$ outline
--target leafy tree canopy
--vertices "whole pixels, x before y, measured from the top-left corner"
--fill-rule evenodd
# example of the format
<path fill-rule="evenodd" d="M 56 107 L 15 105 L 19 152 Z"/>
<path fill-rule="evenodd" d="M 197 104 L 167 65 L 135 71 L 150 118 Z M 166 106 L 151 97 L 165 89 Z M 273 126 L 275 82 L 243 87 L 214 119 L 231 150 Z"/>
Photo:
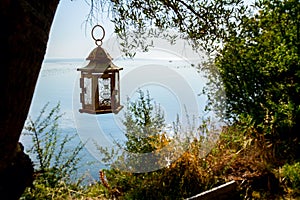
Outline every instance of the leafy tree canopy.
<path fill-rule="evenodd" d="M 256 4 L 261 8 L 255 16 L 243 19 L 242 26 L 238 35 L 231 35 L 229 39 L 226 43 L 219 56 L 214 60 L 214 64 L 220 74 L 222 80 L 226 91 L 226 99 L 221 103 L 224 109 L 222 114 L 227 119 L 239 119 L 240 116 L 250 115 L 254 120 L 256 124 L 266 124 L 280 132 L 284 132 L 286 136 L 290 133 L 297 131 L 299 127 L 300 107 L 300 48 L 300 4 L 298 0 L 270 1 L 266 0 Z M 212 97 L 210 99 L 220 106 L 220 102 L 216 102 L 212 92 L 207 91 Z M 211 91 L 217 91 L 217 85 L 213 84 Z"/>
<path fill-rule="evenodd" d="M 188 39 L 196 49 L 201 48 L 211 52 L 219 48 L 226 38 L 233 32 L 237 32 L 242 21 L 245 16 L 251 15 L 251 8 L 242 0 L 205 0 L 201 1 L 195 0 L 147 0 L 143 1 L 135 0 L 112 0 L 107 2 L 96 0 L 91 0 L 91 11 L 88 20 L 92 23 L 95 16 L 95 12 L 99 11 L 103 12 L 108 10 L 115 25 L 115 31 L 123 41 L 131 37 L 136 38 L 128 44 L 128 42 L 122 43 L 127 49 L 135 49 L 140 47 L 144 47 L 144 43 L 147 38 L 159 35 L 164 38 L 174 40 L 178 35 L 182 38 Z M 171 29 L 177 33 L 177 36 L 170 34 L 153 31 L 152 28 L 165 31 Z"/>

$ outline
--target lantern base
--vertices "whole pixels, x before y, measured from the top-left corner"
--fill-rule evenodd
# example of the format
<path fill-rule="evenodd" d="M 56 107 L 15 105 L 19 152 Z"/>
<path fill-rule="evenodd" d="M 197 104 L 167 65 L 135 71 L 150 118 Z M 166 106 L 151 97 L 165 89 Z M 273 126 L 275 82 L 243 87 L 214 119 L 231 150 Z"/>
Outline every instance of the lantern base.
<path fill-rule="evenodd" d="M 110 109 L 101 109 L 97 110 L 83 109 L 79 109 L 79 112 L 82 113 L 97 114 L 104 114 L 111 113 L 118 114 L 119 112 L 123 107 L 121 104 L 120 106 L 114 109 L 108 108 Z"/>

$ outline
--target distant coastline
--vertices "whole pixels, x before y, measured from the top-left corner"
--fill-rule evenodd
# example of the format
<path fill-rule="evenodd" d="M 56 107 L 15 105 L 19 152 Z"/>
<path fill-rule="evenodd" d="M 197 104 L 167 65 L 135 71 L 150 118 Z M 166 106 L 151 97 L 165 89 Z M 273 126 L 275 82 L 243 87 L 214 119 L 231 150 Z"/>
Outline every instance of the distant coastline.
<path fill-rule="evenodd" d="M 85 61 L 85 58 L 46 58 L 42 61 L 45 63 L 59 63 L 57 62 L 62 63 L 77 62 L 81 62 Z"/>

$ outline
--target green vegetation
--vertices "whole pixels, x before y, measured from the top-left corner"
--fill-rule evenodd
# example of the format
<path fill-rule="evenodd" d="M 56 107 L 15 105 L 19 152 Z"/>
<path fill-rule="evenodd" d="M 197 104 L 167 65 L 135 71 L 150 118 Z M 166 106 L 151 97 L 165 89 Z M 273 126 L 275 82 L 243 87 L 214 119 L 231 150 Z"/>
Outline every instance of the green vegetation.
<path fill-rule="evenodd" d="M 256 198 L 275 198 L 271 196 L 280 193 L 275 191 L 277 187 L 282 189 L 293 185 L 286 186 L 277 175 L 278 169 L 284 165 L 283 169 L 287 170 L 286 163 L 298 163 L 300 158 L 299 152 L 300 142 L 299 138 L 300 106 L 300 89 L 299 85 L 300 71 L 299 65 L 300 57 L 300 37 L 299 33 L 300 5 L 299 1 L 292 0 L 276 1 L 266 1 L 256 1 L 257 12 L 254 16 L 243 17 L 238 32 L 234 32 L 227 38 L 223 48 L 218 56 L 210 62 L 206 69 L 210 75 L 210 83 L 206 91 L 210 100 L 209 104 L 210 108 L 218 108 L 219 115 L 229 122 L 228 129 L 235 130 L 235 139 L 243 139 L 242 147 L 246 146 L 254 150 L 250 150 L 251 154 L 243 156 L 250 161 L 244 163 L 249 165 L 254 162 L 252 172 L 258 172 L 255 179 L 265 180 L 266 173 L 272 184 L 260 191 L 254 188 L 256 184 L 253 178 L 247 179 L 252 181 L 253 193 L 246 195 Z M 222 100 L 219 94 L 223 94 L 225 89 L 226 99 Z M 238 163 L 245 158 L 242 157 L 234 162 Z M 295 166 L 291 171 L 297 171 Z M 245 177 L 245 171 L 240 175 Z M 219 88 L 222 83 L 223 87 Z"/>
<path fill-rule="evenodd" d="M 250 117 L 246 118 L 240 118 L 239 122 L 222 128 L 221 134 L 217 142 L 208 154 L 202 154 L 203 148 L 212 142 L 217 130 L 212 122 L 208 120 L 203 122 L 199 130 L 206 135 L 211 135 L 208 141 L 204 136 L 200 138 L 194 137 L 186 150 L 180 157 L 169 164 L 156 171 L 141 173 L 126 172 L 119 169 L 112 164 L 114 168 L 101 171 L 101 183 L 106 186 L 106 198 L 117 197 L 120 199 L 180 199 L 187 198 L 231 180 L 235 180 L 239 183 L 239 187 L 237 191 L 232 193 L 232 198 L 239 199 L 270 199 L 279 198 L 296 197 L 299 188 L 298 181 L 298 165 L 288 168 L 290 165 L 284 166 L 280 171 L 276 163 L 283 160 L 276 158 L 272 143 L 261 131 L 265 132 L 269 130 L 269 127 L 256 127 L 255 121 Z M 148 106 L 151 101 L 149 95 L 145 98 L 144 93 L 140 91 L 140 99 L 130 104 L 128 111 L 124 116 L 132 116 L 123 122 L 128 127 L 137 126 L 129 131 L 138 130 L 139 137 L 144 123 L 136 123 L 133 119 L 139 118 L 142 113 L 147 113 L 149 119 L 154 116 L 160 116 L 153 110 L 153 106 Z M 167 146 L 173 140 L 168 138 L 158 130 L 155 131 L 162 137 L 143 137 L 143 141 L 147 143 L 147 150 L 154 151 Z M 127 141 L 125 144 L 125 149 L 136 149 L 135 153 L 140 152 L 145 152 L 145 149 L 141 148 L 139 141 L 136 137 L 127 137 Z M 127 164 L 121 155 L 117 161 Z M 157 163 L 166 158 L 165 154 L 160 156 Z M 151 160 L 142 165 L 154 164 Z M 133 156 L 131 161 L 135 161 Z M 142 112 L 135 112 L 138 110 Z"/>
<path fill-rule="evenodd" d="M 239 32 L 238 28 L 241 23 L 241 19 L 251 14 L 251 7 L 246 5 L 243 0 L 233 0 L 229 1 L 219 0 L 204 1 L 194 0 L 179 0 L 175 1 L 167 0 L 149 0 L 145 1 L 131 0 L 119 0 L 103 1 L 91 0 L 91 12 L 88 21 L 92 22 L 97 12 L 102 12 L 107 10 L 113 16 L 112 20 L 115 25 L 115 31 L 122 40 L 120 44 L 125 55 L 134 56 L 137 50 L 147 51 L 153 45 L 151 40 L 155 38 L 161 38 L 168 39 L 173 45 L 179 37 L 189 40 L 195 49 L 203 48 L 208 54 L 218 49 L 231 32 Z M 168 32 L 169 29 L 173 31 Z"/>
<path fill-rule="evenodd" d="M 291 196 L 299 196 L 300 194 L 300 162 L 297 162 L 293 164 L 285 164 L 280 170 L 281 180 L 285 186 L 285 189 L 287 193 Z"/>
<path fill-rule="evenodd" d="M 165 165 L 161 169 L 144 173 L 136 173 L 123 171 L 111 165 L 113 168 L 100 171 L 100 181 L 90 186 L 80 186 L 80 180 L 71 181 L 70 176 L 78 166 L 74 163 L 73 170 L 65 165 L 44 165 L 44 171 L 39 171 L 40 167 L 36 168 L 36 177 L 33 187 L 27 189 L 21 199 L 82 199 L 86 198 L 97 199 L 109 199 L 113 198 L 124 199 L 181 199 L 189 197 L 231 180 L 235 180 L 241 183 L 238 191 L 232 194 L 232 198 L 243 199 L 251 198 L 262 199 L 268 199 L 285 195 L 285 197 L 297 197 L 299 188 L 299 163 L 284 166 L 277 170 L 272 163 L 275 159 L 270 150 L 272 145 L 257 131 L 251 118 L 246 118 L 239 122 L 227 127 L 223 127 L 219 140 L 208 154 L 203 154 L 203 147 L 207 146 L 217 135 L 217 129 L 211 121 L 204 121 L 199 130 L 206 135 L 212 135 L 209 139 L 202 137 L 195 137 L 179 158 L 167 164 L 163 161 L 166 157 L 162 153 L 155 162 Z M 152 133 L 142 137 L 141 131 L 147 132 L 152 125 L 150 122 L 159 122 L 160 127 L 164 126 L 163 114 L 158 107 L 153 104 L 149 94 L 145 96 L 143 92 L 139 91 L 140 95 L 138 100 L 127 105 L 127 117 L 123 122 L 130 134 L 126 134 L 127 138 L 124 146 L 126 150 L 133 149 L 135 153 L 142 152 L 154 152 L 169 145 L 173 138 L 169 138 L 159 129 L 152 129 Z M 45 120 L 41 120 L 41 114 L 34 123 L 30 120 L 25 129 L 30 132 L 34 139 L 35 155 L 39 155 L 38 150 L 44 153 L 47 146 L 57 149 L 63 153 L 68 149 L 61 150 L 53 143 L 54 139 L 47 139 L 48 143 L 42 144 L 44 136 L 50 133 L 57 133 L 57 120 L 62 116 L 58 114 L 59 107 L 55 107 L 47 116 Z M 116 160 L 125 164 L 130 163 L 139 167 L 154 164 L 153 160 L 143 163 L 136 162 L 135 157 L 130 157 L 126 163 L 121 155 Z M 50 125 L 49 129 L 39 136 L 40 130 L 46 130 L 48 126 L 41 126 L 41 122 Z M 131 130 L 136 130 L 139 134 L 135 135 Z M 58 163 L 66 163 L 67 158 Z M 62 175 L 60 171 L 65 171 L 69 172 Z M 145 124 L 144 118 L 149 119 Z M 63 156 L 70 156 L 70 154 L 63 154 Z M 46 112 L 44 107 L 41 113 Z M 145 143 L 139 143 L 140 139 Z M 106 152 L 108 156 L 114 156 Z M 53 158 L 58 158 L 56 154 Z M 45 156 L 40 157 L 45 160 Z M 75 160 L 80 159 L 75 156 Z M 56 168 L 60 169 L 59 173 Z"/>
<path fill-rule="evenodd" d="M 239 34 L 232 34 L 225 44 L 219 56 L 214 60 L 214 64 L 220 74 L 226 94 L 226 99 L 220 103 L 217 98 L 219 81 L 213 79 L 211 84 L 214 88 L 207 92 L 211 97 L 211 104 L 223 108 L 220 114 L 227 120 L 241 121 L 243 117 L 251 117 L 256 128 L 263 134 L 274 144 L 277 143 L 276 156 L 287 157 L 299 157 L 299 145 L 298 134 L 300 118 L 300 71 L 299 66 L 300 54 L 299 15 L 300 5 L 299 1 L 291 0 L 284 1 L 263 1 L 262 5 L 257 4 L 260 9 L 258 13 L 252 17 L 244 18 Z M 217 92 L 212 94 L 211 91 Z M 290 149 L 283 149 L 282 147 Z"/>
<path fill-rule="evenodd" d="M 25 130 L 23 134 L 29 136 L 32 140 L 32 146 L 26 150 L 34 162 L 35 171 L 34 174 L 34 181 L 32 186 L 26 189 L 26 190 L 20 199 L 70 199 L 91 193 L 91 191 L 87 190 L 80 184 L 84 177 L 80 177 L 76 176 L 76 173 L 79 168 L 79 163 L 81 159 L 80 154 L 84 146 L 84 144 L 80 142 L 73 147 L 74 141 L 75 134 L 70 136 L 69 134 L 59 132 L 59 119 L 63 116 L 60 112 L 60 105 L 59 103 L 47 113 L 47 108 L 49 104 L 48 102 L 42 109 L 36 119 L 34 121 L 29 117 L 24 128 Z"/>
<path fill-rule="evenodd" d="M 192 196 L 219 183 L 209 171 L 201 156 L 201 144 L 208 144 L 204 142 L 205 138 L 201 138 L 197 139 L 195 133 L 193 138 L 188 138 L 192 141 L 189 145 L 183 138 L 176 138 L 176 133 L 173 138 L 169 138 L 166 133 L 162 131 L 165 124 L 163 114 L 159 106 L 153 103 L 149 94 L 145 95 L 143 91 L 139 90 L 139 98 L 134 102 L 129 102 L 125 113 L 124 124 L 126 128 L 126 140 L 123 147 L 127 152 L 117 157 L 116 161 L 111 165 L 111 169 L 102 170 L 101 181 L 106 186 L 107 192 L 107 198 L 114 196 L 120 199 L 180 199 Z M 177 150 L 174 152 L 170 151 L 175 147 L 171 145 L 174 140 L 188 144 L 186 151 L 180 151 L 181 145 L 176 146 Z M 150 159 L 142 160 L 137 156 L 144 153 L 152 153 L 156 159 Z M 175 123 L 174 129 L 180 132 L 179 125 Z M 160 169 L 151 171 L 156 164 Z M 210 134 L 209 130 L 205 129 L 203 124 L 203 130 L 207 131 L 206 134 Z M 147 172 L 135 173 L 142 169 Z M 124 165 L 128 171 L 122 170 Z M 174 159 L 174 156 L 178 156 L 180 159 Z M 167 148 L 167 151 L 160 151 Z M 176 155 L 181 152 L 183 155 Z M 186 137 L 190 137 L 187 132 Z M 169 163 L 165 161 L 169 158 Z M 101 152 L 105 150 L 100 148 Z M 130 165 L 130 170 L 127 169 Z M 110 160 L 105 158 L 104 160 Z"/>
<path fill-rule="evenodd" d="M 157 137 L 165 125 L 164 115 L 160 109 L 159 105 L 152 105 L 149 91 L 146 96 L 143 91 L 139 90 L 139 99 L 135 102 L 128 102 L 127 109 L 128 110 L 125 114 L 124 118 L 123 123 L 126 128 L 125 133 L 127 140 L 125 146 L 125 150 L 134 153 L 142 153 L 151 152 L 157 149 L 152 145 L 153 141 L 159 140 Z"/>

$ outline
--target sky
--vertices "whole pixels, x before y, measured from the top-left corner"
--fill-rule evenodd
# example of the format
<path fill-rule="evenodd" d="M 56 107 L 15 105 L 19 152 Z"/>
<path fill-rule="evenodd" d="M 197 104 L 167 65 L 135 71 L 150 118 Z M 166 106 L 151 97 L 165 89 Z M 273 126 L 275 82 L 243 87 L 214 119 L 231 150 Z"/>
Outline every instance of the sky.
<path fill-rule="evenodd" d="M 89 12 L 90 6 L 83 0 L 61 0 L 58 6 L 50 32 L 49 40 L 47 46 L 45 58 L 83 58 L 87 57 L 89 53 L 92 49 L 96 47 L 94 41 L 91 36 L 91 30 L 93 25 L 89 25 L 85 26 L 85 21 Z M 100 24 L 104 27 L 106 32 L 106 36 L 104 40 L 108 39 L 113 32 L 113 23 L 108 19 L 106 15 L 98 17 L 99 22 L 94 22 Z"/>

